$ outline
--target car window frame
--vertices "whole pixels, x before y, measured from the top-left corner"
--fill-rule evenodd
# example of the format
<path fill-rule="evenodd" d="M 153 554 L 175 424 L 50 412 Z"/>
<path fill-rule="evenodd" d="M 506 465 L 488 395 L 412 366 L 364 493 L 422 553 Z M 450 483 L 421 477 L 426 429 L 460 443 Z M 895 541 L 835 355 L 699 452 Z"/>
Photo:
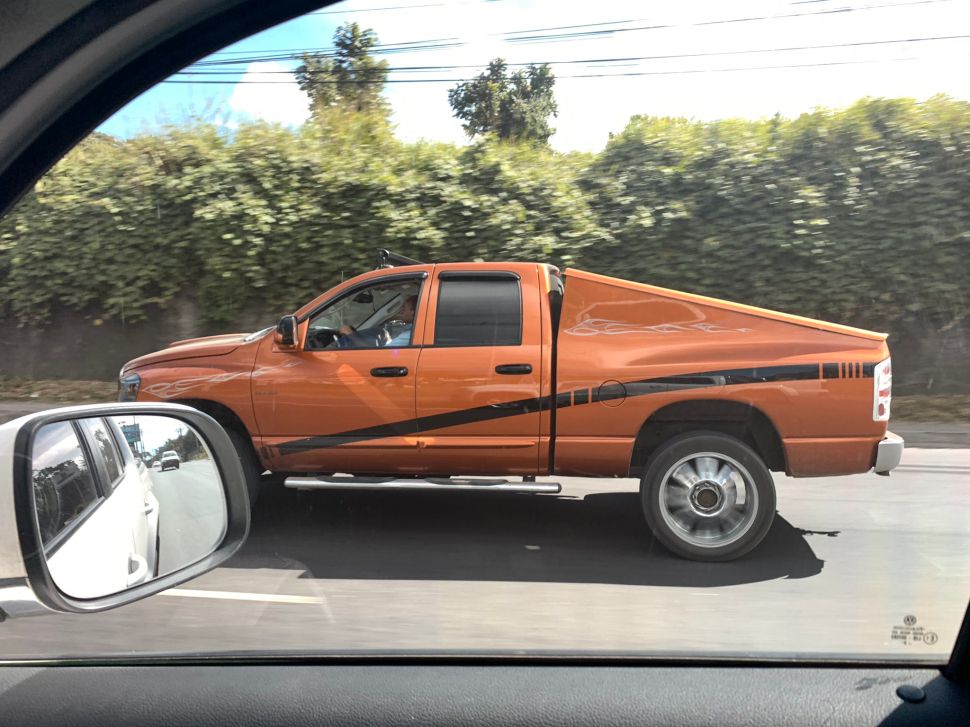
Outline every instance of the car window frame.
<path fill-rule="evenodd" d="M 47 543 L 43 543 L 43 550 L 45 557 L 49 559 L 68 541 L 75 530 L 94 514 L 97 510 L 108 498 L 103 486 L 101 470 L 93 465 L 93 459 L 86 433 L 77 420 L 67 421 L 77 440 L 82 454 L 88 464 L 88 470 L 91 475 L 97 496 L 97 498 L 85 506 L 83 510 L 69 523 L 60 530 Z M 32 463 L 34 454 L 32 442 L 30 459 Z"/>
<path fill-rule="evenodd" d="M 436 275 L 435 312 L 433 334 L 434 338 L 425 346 L 436 348 L 482 348 L 519 347 L 523 346 L 524 326 L 524 308 L 521 276 L 514 271 L 492 270 L 443 270 Z M 441 294 L 444 287 L 443 283 L 465 281 L 486 281 L 489 280 L 514 280 L 516 284 L 516 290 L 518 298 L 518 343 L 497 343 L 493 342 L 479 343 L 437 343 L 439 313 L 442 309 Z"/>
<path fill-rule="evenodd" d="M 1 115 L 29 119 L 33 128 L 26 131 L 15 127 L 12 134 L 0 134 L 0 213 L 2 216 L 38 177 L 100 121 L 128 101 L 189 62 L 233 42 L 330 3 L 284 0 L 270 4 L 203 0 L 193 3 L 164 2 L 121 4 L 100 0 L 48 31 L 0 71 L 1 84 L 11 92 Z M 970 610 L 968 606 L 944 676 L 955 682 L 970 683 Z M 150 3 L 166 11 L 142 20 L 136 16 Z M 74 62 L 83 50 L 96 54 L 98 62 L 83 64 Z"/>
<path fill-rule="evenodd" d="M 371 278 L 349 288 L 336 296 L 325 301 L 304 316 L 299 319 L 300 323 L 306 321 L 301 350 L 314 353 L 327 352 L 354 351 L 365 351 L 422 348 L 423 344 L 415 345 L 414 338 L 418 328 L 419 317 L 421 313 L 421 301 L 428 275 L 425 271 L 410 273 L 404 273 Z M 310 330 L 313 319 L 347 298 L 371 287 L 409 281 L 413 280 L 418 282 L 417 299 L 415 308 L 410 340 L 407 345 L 387 346 L 354 346 L 326 348 L 317 348 L 308 345 Z"/>
<path fill-rule="evenodd" d="M 116 447 L 120 453 L 122 459 L 122 463 L 125 467 L 129 464 L 144 464 L 141 458 L 135 454 L 128 442 L 119 424 L 112 417 L 103 417 L 116 443 Z"/>
<path fill-rule="evenodd" d="M 108 423 L 104 417 L 88 417 L 88 418 L 76 420 L 76 427 L 81 431 L 85 438 L 85 443 L 92 454 L 92 460 L 97 468 L 100 489 L 104 498 L 109 497 L 122 483 L 126 475 L 127 464 Z M 107 433 L 110 441 L 114 448 L 120 467 L 119 474 L 113 481 L 110 477 L 107 466 L 93 437 L 84 423 L 91 419 L 98 420 Z"/>

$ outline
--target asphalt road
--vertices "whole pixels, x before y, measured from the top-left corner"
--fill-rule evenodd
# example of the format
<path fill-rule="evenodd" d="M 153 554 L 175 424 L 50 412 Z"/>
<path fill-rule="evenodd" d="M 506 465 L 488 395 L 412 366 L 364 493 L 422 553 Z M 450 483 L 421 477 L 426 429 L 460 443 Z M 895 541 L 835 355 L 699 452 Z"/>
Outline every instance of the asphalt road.
<path fill-rule="evenodd" d="M 164 472 L 150 467 L 154 494 L 159 502 L 159 574 L 165 574 L 195 562 L 211 553 L 223 538 L 226 522 L 225 501 L 217 470 L 210 459 L 182 463 L 179 469 L 169 469 Z"/>
<path fill-rule="evenodd" d="M 0 624 L 0 654 L 7 658 L 96 654 L 251 651 L 457 650 L 701 652 L 707 654 L 853 654 L 943 660 L 951 650 L 970 592 L 970 450 L 912 450 L 890 479 L 873 475 L 805 480 L 778 477 L 779 517 L 764 543 L 745 559 L 725 564 L 695 564 L 670 555 L 648 535 L 640 515 L 635 482 L 627 480 L 565 480 L 561 497 L 470 493 L 303 493 L 279 489 L 260 499 L 249 542 L 227 565 L 164 594 L 105 614 L 27 619 Z"/>

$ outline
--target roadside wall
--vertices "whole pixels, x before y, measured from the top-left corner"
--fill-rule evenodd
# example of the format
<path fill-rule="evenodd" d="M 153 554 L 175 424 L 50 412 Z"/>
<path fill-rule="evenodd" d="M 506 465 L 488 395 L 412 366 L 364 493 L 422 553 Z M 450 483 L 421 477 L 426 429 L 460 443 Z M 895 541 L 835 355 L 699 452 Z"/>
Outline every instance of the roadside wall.
<path fill-rule="evenodd" d="M 199 322 L 197 306 L 188 298 L 180 298 L 167 308 L 155 310 L 146 322 L 127 324 L 117 320 L 102 321 L 93 315 L 62 310 L 47 327 L 19 327 L 14 321 L 0 319 L 0 335 L 7 343 L 0 358 L 0 375 L 36 378 L 114 380 L 123 363 L 135 357 L 161 348 L 176 340 L 198 336 L 237 331 L 253 331 L 274 323 L 282 312 L 249 311 L 232 325 L 224 326 L 205 325 Z M 894 392 L 900 395 L 970 393 L 970 324 L 964 323 L 941 332 L 933 329 L 910 326 L 890 336 L 890 342 L 894 363 Z"/>

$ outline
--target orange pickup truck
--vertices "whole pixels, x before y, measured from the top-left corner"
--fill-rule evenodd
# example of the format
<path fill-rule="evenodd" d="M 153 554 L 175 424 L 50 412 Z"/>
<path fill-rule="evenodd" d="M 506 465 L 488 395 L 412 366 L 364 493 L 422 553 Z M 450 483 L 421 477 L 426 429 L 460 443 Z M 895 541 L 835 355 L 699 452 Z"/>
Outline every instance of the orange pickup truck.
<path fill-rule="evenodd" d="M 729 560 L 752 550 L 767 533 L 776 512 L 776 497 L 770 470 L 801 477 L 889 471 L 900 461 L 903 440 L 887 431 L 891 393 L 891 370 L 886 335 L 687 293 L 536 263 L 421 263 L 382 251 L 380 268 L 345 281 L 263 331 L 186 340 L 128 362 L 120 373 L 121 400 L 181 402 L 211 414 L 231 433 L 255 494 L 265 470 L 294 488 L 469 489 L 488 491 L 559 492 L 559 484 L 535 480 L 536 476 L 639 477 L 645 520 L 656 537 L 675 553 L 699 560 Z"/>

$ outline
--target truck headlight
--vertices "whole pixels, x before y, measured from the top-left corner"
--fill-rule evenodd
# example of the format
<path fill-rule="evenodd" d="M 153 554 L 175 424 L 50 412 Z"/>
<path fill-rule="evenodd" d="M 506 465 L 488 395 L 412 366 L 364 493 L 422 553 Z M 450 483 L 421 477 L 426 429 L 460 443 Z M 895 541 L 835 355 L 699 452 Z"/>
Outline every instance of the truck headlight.
<path fill-rule="evenodd" d="M 125 402 L 136 401 L 141 385 L 141 376 L 135 372 L 119 378 L 119 384 L 118 401 Z"/>

